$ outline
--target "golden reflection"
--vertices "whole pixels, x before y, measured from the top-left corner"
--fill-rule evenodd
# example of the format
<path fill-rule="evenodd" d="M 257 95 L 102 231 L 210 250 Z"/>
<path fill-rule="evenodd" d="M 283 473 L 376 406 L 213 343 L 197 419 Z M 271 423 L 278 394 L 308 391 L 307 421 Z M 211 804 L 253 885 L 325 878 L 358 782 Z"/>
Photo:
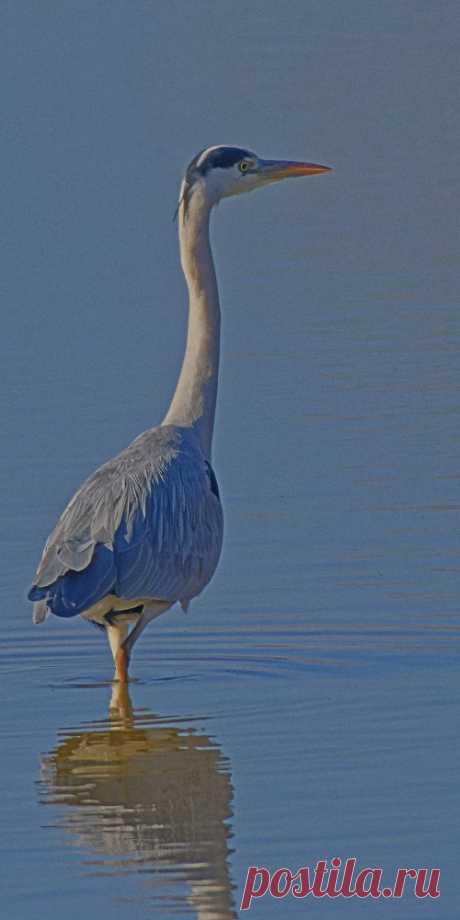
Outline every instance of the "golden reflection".
<path fill-rule="evenodd" d="M 72 842 L 85 852 L 84 865 L 88 873 L 127 875 L 138 872 L 142 889 L 135 894 L 148 900 L 149 916 L 177 916 L 180 908 L 182 914 L 202 920 L 234 920 L 232 888 L 227 864 L 230 832 L 226 821 L 231 815 L 232 787 L 228 763 L 214 741 L 190 727 L 171 727 L 144 710 L 134 713 L 126 686 L 114 684 L 109 720 L 90 726 L 89 730 L 66 733 L 65 739 L 44 759 L 42 773 L 43 803 L 66 806 L 65 812 L 58 824 L 72 836 Z"/>

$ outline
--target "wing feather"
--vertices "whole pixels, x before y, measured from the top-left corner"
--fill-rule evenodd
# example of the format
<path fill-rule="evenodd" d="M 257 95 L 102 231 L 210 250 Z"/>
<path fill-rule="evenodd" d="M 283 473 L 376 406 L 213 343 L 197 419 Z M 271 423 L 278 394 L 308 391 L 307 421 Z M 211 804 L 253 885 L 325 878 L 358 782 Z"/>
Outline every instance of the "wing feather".
<path fill-rule="evenodd" d="M 222 509 L 211 488 L 205 461 L 197 443 L 189 431 L 169 426 L 150 430 L 137 438 L 125 451 L 99 469 L 83 485 L 68 505 L 47 542 L 29 597 L 36 601 L 46 598 L 51 611 L 65 617 L 80 613 L 109 593 L 125 598 L 150 597 L 186 601 L 200 592 L 213 574 L 220 554 L 222 539 Z"/>

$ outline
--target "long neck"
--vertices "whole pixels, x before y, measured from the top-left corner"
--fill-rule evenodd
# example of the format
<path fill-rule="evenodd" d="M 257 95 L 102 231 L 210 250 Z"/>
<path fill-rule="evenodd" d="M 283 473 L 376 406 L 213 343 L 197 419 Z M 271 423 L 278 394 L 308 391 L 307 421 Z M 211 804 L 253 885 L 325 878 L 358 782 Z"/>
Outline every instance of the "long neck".
<path fill-rule="evenodd" d="M 189 310 L 187 340 L 184 358 L 175 393 L 163 423 L 193 428 L 196 432 L 205 455 L 210 458 L 216 403 L 218 376 L 220 333 L 220 311 L 217 284 L 209 238 L 210 206 L 202 192 L 195 192 L 188 203 L 186 213 L 184 213 L 185 204 L 180 205 L 178 217 L 181 261 L 189 292 Z"/>

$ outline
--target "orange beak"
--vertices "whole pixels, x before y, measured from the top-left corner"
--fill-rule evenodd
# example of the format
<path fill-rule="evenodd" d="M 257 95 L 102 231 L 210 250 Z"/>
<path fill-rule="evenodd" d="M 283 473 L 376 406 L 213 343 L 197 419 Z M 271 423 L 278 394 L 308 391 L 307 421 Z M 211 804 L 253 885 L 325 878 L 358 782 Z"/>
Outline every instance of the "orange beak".
<path fill-rule="evenodd" d="M 291 177 L 310 176 L 331 171 L 331 167 L 307 162 L 301 162 L 269 160 L 260 160 L 258 165 L 259 167 L 258 172 L 260 176 L 270 181 L 276 181 L 282 179 Z"/>

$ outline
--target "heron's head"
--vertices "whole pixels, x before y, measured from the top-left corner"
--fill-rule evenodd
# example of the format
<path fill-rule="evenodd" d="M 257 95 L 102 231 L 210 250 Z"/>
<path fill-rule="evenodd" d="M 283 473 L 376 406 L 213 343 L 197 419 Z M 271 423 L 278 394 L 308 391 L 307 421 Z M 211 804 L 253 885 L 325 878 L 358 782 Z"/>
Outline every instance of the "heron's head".
<path fill-rule="evenodd" d="M 262 159 L 249 150 L 232 146 L 215 146 L 203 150 L 192 160 L 187 169 L 182 184 L 180 202 L 183 206 L 183 213 L 185 218 L 191 200 L 197 192 L 211 206 L 217 204 L 222 198 L 241 194 L 286 178 L 305 176 L 309 176 L 329 171 L 330 167 L 312 163 Z"/>

